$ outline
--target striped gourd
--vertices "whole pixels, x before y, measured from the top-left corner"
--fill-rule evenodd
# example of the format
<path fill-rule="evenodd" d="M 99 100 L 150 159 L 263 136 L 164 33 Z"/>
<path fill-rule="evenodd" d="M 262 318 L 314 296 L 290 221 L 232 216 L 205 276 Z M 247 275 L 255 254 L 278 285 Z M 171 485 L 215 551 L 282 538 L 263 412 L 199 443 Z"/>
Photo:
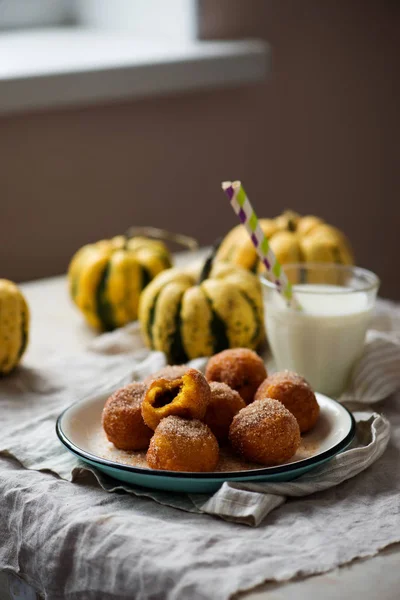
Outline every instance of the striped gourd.
<path fill-rule="evenodd" d="M 340 230 L 324 222 L 319 218 L 311 215 L 302 217 L 290 210 L 274 219 L 260 219 L 260 225 L 269 241 L 270 245 L 278 260 L 282 264 L 305 262 L 332 263 L 347 265 L 354 264 L 354 256 L 348 240 Z M 247 233 L 242 225 L 238 225 L 229 232 L 221 243 L 216 258 L 221 261 L 231 262 L 237 265 L 255 272 L 262 270 L 256 251 Z"/>
<path fill-rule="evenodd" d="M 196 276 L 189 270 L 173 268 L 158 275 L 141 294 L 139 309 L 139 318 L 146 343 L 150 348 L 164 352 L 170 363 L 182 363 L 190 359 L 202 356 L 208 356 L 230 347 L 246 347 L 256 349 L 264 338 L 264 321 L 261 288 L 258 278 L 246 270 L 230 264 L 217 262 L 212 265 L 210 273 L 203 269 L 201 277 Z"/>
<path fill-rule="evenodd" d="M 170 255 L 164 243 L 160 241 L 142 237 L 128 239 L 123 236 L 118 236 L 108 240 L 103 240 L 93 244 L 86 245 L 77 252 L 72 259 L 68 271 L 68 277 L 70 294 L 74 302 L 83 314 L 87 322 L 93 327 L 102 331 L 109 331 L 126 324 L 137 319 L 138 307 L 140 293 L 157 274 L 171 266 Z"/>
<path fill-rule="evenodd" d="M 8 373 L 17 366 L 28 344 L 30 319 L 28 306 L 24 297 L 17 285 L 10 281 L 4 279 L 0 279 L 0 376 Z"/>

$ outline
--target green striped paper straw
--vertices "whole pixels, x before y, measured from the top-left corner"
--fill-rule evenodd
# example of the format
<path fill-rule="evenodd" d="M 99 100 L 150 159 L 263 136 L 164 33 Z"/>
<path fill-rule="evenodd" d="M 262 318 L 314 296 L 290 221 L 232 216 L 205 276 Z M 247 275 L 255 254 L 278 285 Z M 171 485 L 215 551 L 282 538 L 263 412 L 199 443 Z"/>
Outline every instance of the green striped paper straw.
<path fill-rule="evenodd" d="M 287 301 L 288 305 L 297 310 L 302 310 L 301 306 L 293 293 L 292 286 L 271 248 L 270 248 L 268 240 L 260 226 L 258 218 L 248 198 L 240 181 L 230 182 L 222 182 L 222 188 L 230 200 L 231 205 L 238 216 L 240 221 L 245 227 L 260 258 L 266 268 L 270 278 L 276 285 L 277 289 Z"/>

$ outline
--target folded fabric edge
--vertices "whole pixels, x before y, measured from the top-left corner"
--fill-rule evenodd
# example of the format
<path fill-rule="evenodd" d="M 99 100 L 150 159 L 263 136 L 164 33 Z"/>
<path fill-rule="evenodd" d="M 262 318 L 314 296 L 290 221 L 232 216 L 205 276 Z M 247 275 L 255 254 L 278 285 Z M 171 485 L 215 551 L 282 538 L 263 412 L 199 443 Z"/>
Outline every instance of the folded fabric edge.
<path fill-rule="evenodd" d="M 217 516 L 228 521 L 255 527 L 259 525 L 268 514 L 286 501 L 285 496 L 270 494 L 256 493 L 231 486 L 226 481 L 217 492 L 206 502 L 197 508 L 202 512 L 210 515 Z M 248 502 L 243 497 L 243 492 L 248 493 Z M 191 496 L 192 501 L 197 505 L 195 500 Z"/>
<path fill-rule="evenodd" d="M 203 512 L 218 516 L 224 519 L 255 526 L 261 523 L 270 512 L 285 502 L 287 496 L 296 497 L 304 496 L 319 492 L 338 485 L 364 471 L 380 457 L 386 449 L 390 436 L 390 425 L 387 419 L 381 415 L 375 413 L 367 420 L 359 421 L 359 423 L 370 423 L 371 431 L 371 441 L 364 446 L 350 449 L 334 457 L 318 474 L 319 479 L 307 481 L 307 475 L 292 481 L 280 483 L 255 483 L 225 482 L 217 492 L 204 503 L 197 503 L 195 498 L 190 497 L 197 507 Z M 335 465 L 339 456 L 344 464 Z M 354 459 L 354 453 L 358 453 L 364 456 Z M 336 481 L 331 479 L 332 474 L 338 477 Z"/>
<path fill-rule="evenodd" d="M 198 514 L 202 512 L 196 506 L 188 496 L 187 494 L 175 494 L 170 492 L 156 491 L 151 489 L 129 484 L 125 484 L 114 479 L 108 475 L 104 475 L 94 467 L 89 466 L 82 463 L 73 469 L 73 481 L 78 484 L 83 483 L 82 476 L 85 477 L 88 473 L 103 490 L 109 493 L 120 491 L 124 491 L 134 496 L 143 497 L 150 499 L 161 505 L 168 506 L 187 512 Z"/>

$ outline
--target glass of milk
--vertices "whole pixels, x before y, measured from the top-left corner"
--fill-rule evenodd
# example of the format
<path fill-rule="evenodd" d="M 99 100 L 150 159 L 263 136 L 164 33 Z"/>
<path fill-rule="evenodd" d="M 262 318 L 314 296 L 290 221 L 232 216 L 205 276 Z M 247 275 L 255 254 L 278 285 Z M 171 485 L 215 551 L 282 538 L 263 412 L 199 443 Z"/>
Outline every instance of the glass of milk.
<path fill-rule="evenodd" d="M 304 263 L 284 265 L 284 269 L 292 285 L 303 311 L 297 311 L 289 307 L 274 283 L 261 276 L 265 304 L 267 336 L 277 369 L 294 371 L 305 377 L 314 390 L 337 398 L 346 388 L 353 366 L 362 353 L 366 335 L 380 282 L 375 274 L 362 268 L 332 264 L 315 264 Z"/>

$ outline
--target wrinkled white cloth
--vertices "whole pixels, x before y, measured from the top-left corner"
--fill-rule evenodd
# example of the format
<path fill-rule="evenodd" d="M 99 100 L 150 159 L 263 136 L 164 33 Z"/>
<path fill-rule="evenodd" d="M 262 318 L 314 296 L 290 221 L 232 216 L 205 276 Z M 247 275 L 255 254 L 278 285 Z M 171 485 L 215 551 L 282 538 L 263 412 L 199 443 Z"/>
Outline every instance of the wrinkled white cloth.
<path fill-rule="evenodd" d="M 164 355 L 142 349 L 137 327 L 133 326 L 96 338 L 87 352 L 67 358 L 49 360 L 46 368 L 33 370 L 22 367 L 0 382 L 0 500 L 0 567 L 21 574 L 48 598 L 77 600 L 135 598 L 163 598 L 168 592 L 170 598 L 227 598 L 237 591 L 250 588 L 268 579 L 285 580 L 299 573 L 308 574 L 325 571 L 357 557 L 372 555 L 386 545 L 400 540 L 400 482 L 398 477 L 400 458 L 400 398 L 392 396 L 374 412 L 355 413 L 358 424 L 356 440 L 351 447 L 328 463 L 292 482 L 261 484 L 225 483 L 214 496 L 175 494 L 126 486 L 76 461 L 59 443 L 54 432 L 55 420 L 62 409 L 81 398 L 112 390 L 135 378 L 139 379 L 164 365 Z M 368 404 L 382 400 L 400 388 L 400 309 L 390 303 L 381 302 L 360 363 L 355 368 L 351 385 L 342 400 Z M 241 523 L 260 526 L 256 529 L 240 527 Z M 213 520 L 202 512 L 218 516 L 225 520 Z M 384 455 L 389 439 L 389 421 L 392 429 L 391 441 Z M 193 363 L 200 368 L 205 362 L 200 360 Z"/>

